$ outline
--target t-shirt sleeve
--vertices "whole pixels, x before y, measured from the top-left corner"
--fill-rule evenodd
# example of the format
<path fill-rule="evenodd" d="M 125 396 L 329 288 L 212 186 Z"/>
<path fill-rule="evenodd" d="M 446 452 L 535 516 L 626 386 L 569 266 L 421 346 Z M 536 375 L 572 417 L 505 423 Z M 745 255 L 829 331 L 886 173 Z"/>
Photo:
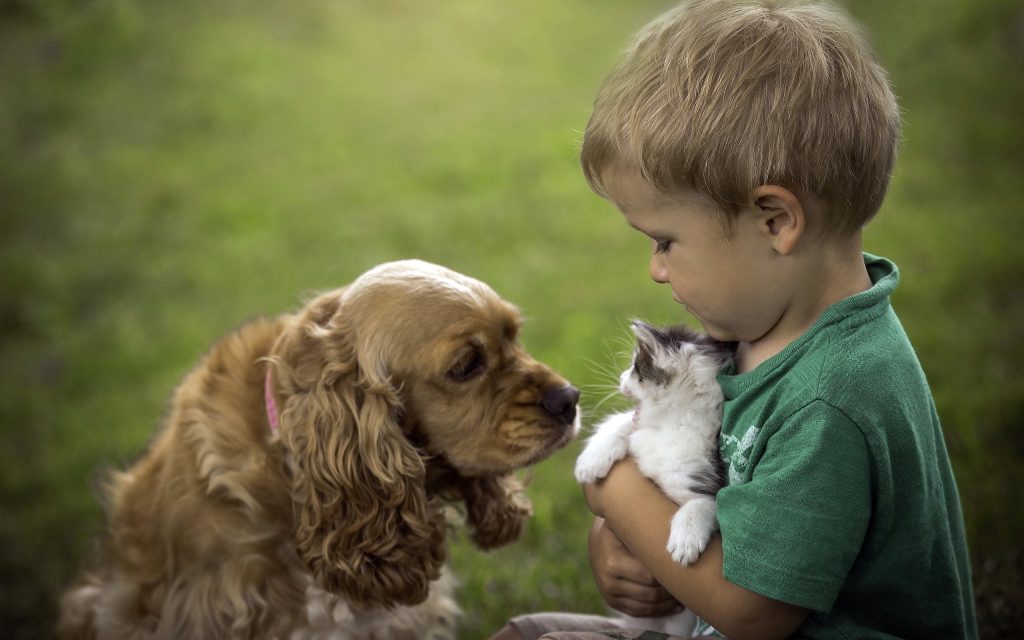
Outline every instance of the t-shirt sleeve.
<path fill-rule="evenodd" d="M 870 459 L 868 446 L 860 429 L 841 412 L 826 403 L 817 400 L 793 414 L 768 435 L 758 460 L 751 460 L 750 481 L 723 487 L 717 498 L 724 557 L 723 574 L 727 580 L 768 597 L 818 611 L 830 610 L 865 539 L 871 508 Z"/>

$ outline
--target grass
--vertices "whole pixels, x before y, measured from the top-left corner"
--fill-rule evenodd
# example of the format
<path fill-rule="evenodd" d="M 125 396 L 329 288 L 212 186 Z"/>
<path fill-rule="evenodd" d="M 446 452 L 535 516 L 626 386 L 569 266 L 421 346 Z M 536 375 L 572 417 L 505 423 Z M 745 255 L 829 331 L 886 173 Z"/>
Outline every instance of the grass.
<path fill-rule="evenodd" d="M 530 317 L 523 336 L 528 348 L 585 388 L 584 404 L 593 411 L 619 365 L 626 318 L 678 321 L 679 309 L 646 276 L 646 246 L 607 205 L 589 193 L 576 165 L 577 146 L 595 89 L 631 33 L 667 5 L 653 0 L 492 3 L 456 0 L 439 5 L 401 0 L 360 3 L 184 2 L 147 3 L 112 0 L 32 3 L 0 0 L 0 367 L 0 509 L 0 635 L 7 638 L 45 637 L 51 627 L 58 595 L 101 527 L 92 487 L 98 469 L 127 463 L 142 450 L 163 414 L 172 388 L 211 341 L 252 316 L 290 310 L 310 291 L 337 286 L 379 261 L 416 255 L 485 279 Z M 1016 506 L 1024 473 L 1022 341 L 1024 258 L 1018 244 L 1024 220 L 1015 189 L 1022 171 L 1024 16 L 1011 0 L 891 3 L 860 0 L 850 8 L 868 28 L 905 108 L 905 142 L 889 199 L 865 237 L 868 250 L 895 258 L 904 276 L 894 301 L 933 385 L 965 506 L 983 629 L 988 637 L 1007 637 L 1022 624 L 1024 516 Z M 520 544 L 485 556 L 459 541 L 451 552 L 462 582 L 463 638 L 483 637 L 512 614 L 534 610 L 603 611 L 585 560 L 586 510 L 569 472 L 578 444 L 533 470 L 531 491 L 537 513 Z"/>

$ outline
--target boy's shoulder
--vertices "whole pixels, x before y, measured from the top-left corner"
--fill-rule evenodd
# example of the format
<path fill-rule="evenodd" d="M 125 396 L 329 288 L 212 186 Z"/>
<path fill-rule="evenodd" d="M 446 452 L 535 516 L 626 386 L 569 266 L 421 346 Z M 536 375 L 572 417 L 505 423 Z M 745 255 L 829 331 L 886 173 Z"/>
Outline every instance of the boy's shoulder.
<path fill-rule="evenodd" d="M 907 419 L 930 421 L 934 405 L 929 386 L 917 355 L 905 330 L 890 303 L 890 295 L 898 283 L 899 273 L 894 263 L 884 259 L 865 255 L 866 262 L 874 284 L 871 289 L 858 295 L 864 298 L 860 300 L 848 299 L 837 304 L 831 310 L 835 315 L 834 321 L 826 323 L 803 358 L 794 366 L 809 366 L 816 381 L 814 395 L 838 409 L 863 428 L 867 425 L 878 424 L 880 414 L 886 414 L 899 405 Z"/>
<path fill-rule="evenodd" d="M 742 406 L 761 405 L 759 413 L 768 421 L 781 421 L 812 403 L 825 403 L 864 431 L 885 427 L 885 416 L 898 406 L 905 421 L 930 421 L 934 406 L 924 373 L 907 335 L 890 303 L 890 295 L 899 282 L 899 271 L 891 261 L 865 254 L 865 262 L 874 284 L 870 289 L 832 305 L 811 329 L 777 356 L 749 374 L 719 377 L 727 398 L 747 397 Z"/>

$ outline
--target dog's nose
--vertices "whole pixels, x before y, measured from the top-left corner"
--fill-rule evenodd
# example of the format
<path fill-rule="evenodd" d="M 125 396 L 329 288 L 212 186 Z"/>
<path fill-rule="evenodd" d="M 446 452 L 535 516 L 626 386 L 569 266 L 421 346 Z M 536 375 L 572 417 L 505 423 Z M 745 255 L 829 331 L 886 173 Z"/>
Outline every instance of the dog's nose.
<path fill-rule="evenodd" d="M 576 407 L 580 397 L 580 392 L 574 387 L 570 385 L 565 387 L 548 389 L 544 394 L 540 403 L 543 408 L 548 414 L 566 424 L 570 424 L 575 420 L 576 414 Z"/>

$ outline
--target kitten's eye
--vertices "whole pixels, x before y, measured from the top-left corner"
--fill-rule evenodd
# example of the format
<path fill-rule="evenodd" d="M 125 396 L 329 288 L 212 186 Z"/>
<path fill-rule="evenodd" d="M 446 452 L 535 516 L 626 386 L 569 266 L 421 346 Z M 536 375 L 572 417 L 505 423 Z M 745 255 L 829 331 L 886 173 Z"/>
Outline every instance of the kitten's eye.
<path fill-rule="evenodd" d="M 465 382 L 483 373 L 486 369 L 486 359 L 483 353 L 478 349 L 474 348 L 455 364 L 447 373 L 448 377 L 457 382 Z"/>
<path fill-rule="evenodd" d="M 650 378 L 654 366 L 652 353 L 642 346 L 635 351 L 633 366 L 633 372 L 638 382 L 643 383 Z"/>

